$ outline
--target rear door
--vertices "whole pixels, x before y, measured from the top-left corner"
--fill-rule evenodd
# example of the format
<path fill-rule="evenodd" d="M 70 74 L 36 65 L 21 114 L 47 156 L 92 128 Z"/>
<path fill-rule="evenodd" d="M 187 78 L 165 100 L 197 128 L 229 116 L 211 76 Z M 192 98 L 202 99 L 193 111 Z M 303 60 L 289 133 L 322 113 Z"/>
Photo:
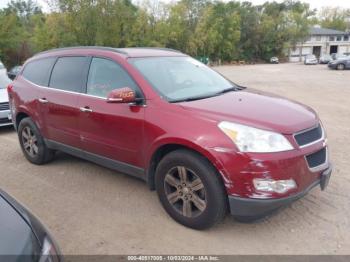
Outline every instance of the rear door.
<path fill-rule="evenodd" d="M 137 168 L 142 166 L 143 129 L 144 123 L 144 105 L 136 105 L 112 103 L 107 103 L 106 97 L 109 92 L 119 88 L 128 87 L 134 90 L 139 98 L 143 97 L 139 88 L 122 66 L 114 61 L 108 59 L 95 57 L 92 60 L 88 77 L 86 94 L 79 97 L 79 107 L 81 111 L 79 119 L 79 123 L 81 135 L 82 146 L 85 151 L 105 157 L 109 159 L 125 163 Z"/>
<path fill-rule="evenodd" d="M 78 125 L 80 113 L 78 106 L 78 98 L 83 89 L 84 84 L 85 85 L 90 57 L 78 56 L 70 56 L 68 57 L 59 57 L 56 62 L 52 70 L 49 83 L 49 88 L 43 88 L 40 94 L 39 101 L 42 105 L 42 112 L 44 120 L 45 137 L 50 140 L 74 147 L 79 148 L 80 146 L 80 142 Z"/>

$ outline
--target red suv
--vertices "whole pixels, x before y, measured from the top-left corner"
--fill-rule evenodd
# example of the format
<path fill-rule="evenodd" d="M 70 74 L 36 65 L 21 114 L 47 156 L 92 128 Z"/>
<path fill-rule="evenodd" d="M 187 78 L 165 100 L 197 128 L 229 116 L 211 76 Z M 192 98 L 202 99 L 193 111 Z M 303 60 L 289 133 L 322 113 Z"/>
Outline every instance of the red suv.
<path fill-rule="evenodd" d="M 53 159 L 55 151 L 59 150 L 145 180 L 151 189 L 155 189 L 163 206 L 172 218 L 186 226 L 198 229 L 208 228 L 222 219 L 228 210 L 239 220 L 250 221 L 260 218 L 303 196 L 318 184 L 323 190 L 328 183 L 331 171 L 324 129 L 316 113 L 310 108 L 278 96 L 247 89 L 235 84 L 196 60 L 175 50 L 154 48 L 129 48 L 123 49 L 96 47 L 79 47 L 53 50 L 37 54 L 26 62 L 21 72 L 8 88 L 12 116 L 25 157 L 34 164 L 44 164 Z"/>

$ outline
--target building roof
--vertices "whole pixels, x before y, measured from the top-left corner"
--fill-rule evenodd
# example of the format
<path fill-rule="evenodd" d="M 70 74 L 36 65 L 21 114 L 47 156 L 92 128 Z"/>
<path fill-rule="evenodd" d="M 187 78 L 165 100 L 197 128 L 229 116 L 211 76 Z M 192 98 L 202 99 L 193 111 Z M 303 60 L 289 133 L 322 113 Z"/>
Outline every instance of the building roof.
<path fill-rule="evenodd" d="M 313 35 L 343 35 L 347 34 L 346 32 L 337 30 L 324 28 L 312 27 L 310 30 L 310 34 Z"/>

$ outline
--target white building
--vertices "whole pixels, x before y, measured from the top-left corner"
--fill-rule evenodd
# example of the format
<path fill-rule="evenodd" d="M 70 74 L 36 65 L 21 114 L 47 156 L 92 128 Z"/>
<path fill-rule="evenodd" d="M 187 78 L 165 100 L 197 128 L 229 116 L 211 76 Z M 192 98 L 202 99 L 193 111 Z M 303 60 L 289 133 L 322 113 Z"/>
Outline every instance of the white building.
<path fill-rule="evenodd" d="M 317 57 L 327 54 L 340 53 L 338 54 L 350 53 L 350 33 L 340 31 L 336 30 L 316 27 L 310 28 L 310 35 L 304 43 L 298 43 L 296 48 L 290 50 L 289 55 L 289 62 L 299 62 L 300 54 L 302 57 L 302 62 L 306 55 L 313 54 Z"/>

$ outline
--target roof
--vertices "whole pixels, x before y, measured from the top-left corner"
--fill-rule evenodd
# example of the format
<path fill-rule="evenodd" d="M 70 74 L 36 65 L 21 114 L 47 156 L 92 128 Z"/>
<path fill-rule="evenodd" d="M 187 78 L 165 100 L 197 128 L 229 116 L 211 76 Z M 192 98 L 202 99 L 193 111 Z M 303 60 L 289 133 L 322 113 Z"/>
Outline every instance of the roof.
<path fill-rule="evenodd" d="M 310 34 L 313 35 L 345 35 L 346 33 L 347 32 L 337 30 L 324 28 L 312 27 L 310 30 Z"/>
<path fill-rule="evenodd" d="M 113 52 L 118 53 L 127 57 L 141 57 L 164 56 L 184 56 L 184 54 L 179 51 L 172 49 L 167 48 L 147 47 L 143 47 L 121 48 L 117 48 L 97 46 L 77 46 L 75 47 L 70 47 L 54 49 L 42 52 L 35 55 L 35 56 L 39 56 L 52 53 L 58 53 L 62 52 L 64 53 L 68 52 L 72 50 L 83 51 L 94 50 L 109 51 Z"/>

